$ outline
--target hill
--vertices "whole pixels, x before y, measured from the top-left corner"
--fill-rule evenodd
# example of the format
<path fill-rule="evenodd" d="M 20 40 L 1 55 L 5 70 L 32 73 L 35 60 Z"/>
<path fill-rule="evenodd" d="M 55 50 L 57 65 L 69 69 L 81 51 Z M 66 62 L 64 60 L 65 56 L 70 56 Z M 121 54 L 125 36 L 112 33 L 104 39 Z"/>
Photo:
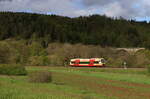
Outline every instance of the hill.
<path fill-rule="evenodd" d="M 77 43 L 97 45 L 100 45 L 104 47 L 108 46 L 115 47 L 144 47 L 149 48 L 150 46 L 149 44 L 150 40 L 149 35 L 150 37 L 150 24 L 146 22 L 137 22 L 133 20 L 126 20 L 122 18 L 118 19 L 112 18 L 105 16 L 98 15 L 84 16 L 73 18 L 66 17 L 54 15 L 46 15 L 38 14 L 24 13 L 2 12 L 0 12 L 0 40 L 10 39 L 21 40 L 25 40 L 28 42 L 35 41 L 35 40 L 40 42 L 41 43 L 43 47 L 47 47 L 49 43 L 53 42 L 68 43 L 76 44 Z"/>

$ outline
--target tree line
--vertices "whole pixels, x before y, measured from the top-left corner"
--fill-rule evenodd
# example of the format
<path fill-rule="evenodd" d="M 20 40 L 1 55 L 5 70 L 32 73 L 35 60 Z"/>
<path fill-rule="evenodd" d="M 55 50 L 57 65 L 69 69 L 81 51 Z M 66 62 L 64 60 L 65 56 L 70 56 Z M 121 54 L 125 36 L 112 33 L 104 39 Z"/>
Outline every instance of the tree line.
<path fill-rule="evenodd" d="M 123 67 L 123 62 L 126 62 L 128 68 L 132 67 L 146 67 L 150 64 L 149 59 L 150 61 L 150 50 L 144 49 L 146 50 L 141 50 L 133 54 L 131 54 L 125 51 L 121 50 L 119 51 L 113 48 L 109 47 L 105 47 L 105 48 L 95 45 L 72 44 L 64 43 L 50 43 L 47 48 L 44 48 L 40 43 L 36 42 L 35 41 L 30 44 L 26 45 L 26 40 L 20 40 L 16 41 L 10 40 L 2 40 L 4 41 L 0 41 L 0 62 L 0 68 L 6 65 L 8 68 L 14 64 L 18 64 L 17 67 L 18 69 L 18 66 L 69 66 L 70 60 L 70 59 L 77 58 L 92 58 L 101 57 L 105 58 L 107 67 Z M 1 65 L 1 64 L 5 64 L 3 65 Z M 0 72 L 1 74 L 1 70 Z"/>
<path fill-rule="evenodd" d="M 145 21 L 141 22 L 138 22 L 134 20 L 127 20 L 123 18 L 111 18 L 104 15 L 100 15 L 82 16 L 74 18 L 67 17 L 55 15 L 48 15 L 29 13 L 25 13 L 5 12 L 0 12 L 0 40 L 12 39 L 19 40 L 26 40 L 27 44 L 29 44 L 33 42 L 33 41 L 37 41 L 45 48 L 47 48 L 49 43 L 55 42 L 64 43 L 69 43 L 74 44 L 81 43 L 87 45 L 99 45 L 103 47 L 141 47 L 150 48 L 150 24 Z"/>

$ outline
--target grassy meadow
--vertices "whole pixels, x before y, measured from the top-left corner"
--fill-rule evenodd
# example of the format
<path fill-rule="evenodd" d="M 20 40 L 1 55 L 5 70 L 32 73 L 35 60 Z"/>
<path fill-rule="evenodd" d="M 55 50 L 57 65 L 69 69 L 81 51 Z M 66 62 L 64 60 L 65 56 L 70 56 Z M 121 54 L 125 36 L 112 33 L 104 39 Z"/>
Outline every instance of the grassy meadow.
<path fill-rule="evenodd" d="M 33 83 L 29 82 L 28 77 L 29 79 L 29 75 L 23 76 L 14 76 L 0 75 L 0 99 L 150 99 L 150 77 L 147 73 L 147 69 L 126 69 L 128 70 L 113 68 L 85 68 L 65 67 L 26 67 L 28 74 L 29 74 L 36 71 L 47 71 L 51 72 L 52 76 L 52 82 L 50 83 Z"/>

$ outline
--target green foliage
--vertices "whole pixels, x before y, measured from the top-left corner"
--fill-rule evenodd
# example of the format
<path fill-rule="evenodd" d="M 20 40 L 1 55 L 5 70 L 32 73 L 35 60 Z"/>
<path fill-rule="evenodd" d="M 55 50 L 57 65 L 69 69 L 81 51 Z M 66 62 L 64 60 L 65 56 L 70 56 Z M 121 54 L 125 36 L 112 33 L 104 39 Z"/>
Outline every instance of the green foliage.
<path fill-rule="evenodd" d="M 147 64 L 147 70 L 149 76 L 150 74 L 150 63 L 148 66 Z"/>
<path fill-rule="evenodd" d="M 8 43 L 4 42 L 0 42 L 0 62 L 1 64 L 5 64 L 10 62 L 10 57 L 11 51 L 9 46 Z"/>
<path fill-rule="evenodd" d="M 19 64 L 1 64 L 0 67 L 0 74 L 9 75 L 26 75 L 27 73 L 26 69 L 25 68 L 25 67 Z"/>
<path fill-rule="evenodd" d="M 150 74 L 150 66 L 148 66 L 147 69 L 148 70 L 148 74 Z"/>
<path fill-rule="evenodd" d="M 4 41 L 0 41 L 0 64 L 21 64 L 33 66 L 68 66 L 69 64 L 70 59 L 75 58 L 89 58 L 102 57 L 106 59 L 107 60 L 107 64 L 106 65 L 110 67 L 123 67 L 123 62 L 125 62 L 127 63 L 127 67 L 138 67 L 142 68 L 147 66 L 150 62 L 149 63 L 150 55 L 150 50 L 142 50 L 135 53 L 129 53 L 126 51 L 118 51 L 113 48 L 107 47 L 104 48 L 104 47 L 93 45 L 74 44 L 64 43 L 49 43 L 48 47 L 46 48 L 45 48 L 38 42 L 28 42 L 20 40 L 19 41 L 11 40 L 6 40 Z"/>
<path fill-rule="evenodd" d="M 117 58 L 117 59 L 112 58 L 108 58 L 107 61 L 107 62 L 106 66 L 109 67 L 114 67 L 123 68 L 123 60 Z"/>
<path fill-rule="evenodd" d="M 35 66 L 45 66 L 50 65 L 50 61 L 48 57 L 49 56 L 34 56 L 30 57 L 28 61 L 28 65 Z M 54 60 L 54 59 L 53 58 L 53 60 Z"/>
<path fill-rule="evenodd" d="M 115 19 L 104 16 L 98 15 L 93 15 L 85 17 L 70 18 L 61 16 L 51 15 L 43 15 L 24 13 L 1 12 L 0 12 L 0 20 L 1 18 L 0 27 L 0 40 L 3 40 L 11 38 L 16 39 L 18 40 L 23 39 L 30 41 L 39 41 L 40 43 L 43 47 L 47 47 L 50 42 L 72 43 L 74 44 L 77 43 L 99 45 L 106 47 L 106 46 L 121 47 L 141 47 L 141 46 L 149 48 L 150 37 L 149 39 L 148 37 L 150 36 L 149 31 L 149 23 L 143 22 L 137 22 L 133 20 L 126 20 L 121 18 L 119 19 Z M 31 54 L 36 54 L 36 52 Z"/>
<path fill-rule="evenodd" d="M 10 50 L 11 48 L 10 53 L 11 53 L 9 57 L 10 59 L 10 63 L 23 64 L 24 64 L 28 61 L 29 55 L 29 50 L 28 46 L 25 45 L 25 41 L 20 41 L 22 40 L 18 41 L 7 41 L 7 42 L 9 45 Z"/>
<path fill-rule="evenodd" d="M 53 15 L 43 15 L 24 13 L 0 12 L 0 40 L 4 40 L 0 42 L 0 64 L 17 64 L 34 65 L 43 66 L 41 65 L 64 66 L 68 66 L 70 58 L 86 58 L 99 57 L 103 57 L 107 60 L 107 64 L 112 67 L 122 67 L 122 64 L 125 60 L 127 63 L 127 67 L 146 67 L 147 64 L 149 64 L 150 55 L 150 51 L 148 50 L 134 54 L 130 54 L 127 52 L 117 52 L 111 48 L 124 47 L 139 47 L 150 48 L 149 28 L 150 24 L 145 22 L 137 22 L 133 20 L 126 20 L 122 18 L 118 19 L 115 19 L 104 16 L 98 15 L 93 15 L 85 17 L 81 17 L 73 18 L 66 17 Z"/>
<path fill-rule="evenodd" d="M 29 47 L 30 55 L 31 56 L 43 56 L 47 55 L 47 53 L 40 43 L 36 42 L 32 42 L 28 47 Z"/>
<path fill-rule="evenodd" d="M 106 66 L 111 67 L 119 67 L 123 68 L 124 67 L 123 62 L 126 62 L 127 64 L 127 68 L 139 67 L 141 68 L 146 67 L 147 64 L 149 64 L 149 60 L 150 52 L 149 50 L 145 50 L 139 51 L 135 53 L 131 53 L 126 51 L 118 51 L 113 48 L 105 47 L 105 48 L 98 46 L 91 45 L 75 44 L 74 45 L 70 44 L 52 43 L 50 43 L 47 49 L 50 65 L 55 66 L 65 66 L 69 65 L 69 63 L 70 59 L 75 58 L 86 58 L 101 57 L 105 58 L 107 61 Z"/>
<path fill-rule="evenodd" d="M 46 71 L 39 71 L 37 72 L 33 72 L 30 74 L 29 75 L 29 81 L 35 83 L 48 83 L 52 81 L 52 76 L 50 72 Z"/>
<path fill-rule="evenodd" d="M 24 42 L 20 41 L 7 40 L 5 41 L 0 41 L 0 64 L 12 64 L 10 63 L 14 64 L 13 63 L 17 64 L 22 63 L 20 64 L 26 63 L 29 56 L 29 52 L 27 51 L 29 51 L 27 47 L 28 46 L 25 46 Z"/>

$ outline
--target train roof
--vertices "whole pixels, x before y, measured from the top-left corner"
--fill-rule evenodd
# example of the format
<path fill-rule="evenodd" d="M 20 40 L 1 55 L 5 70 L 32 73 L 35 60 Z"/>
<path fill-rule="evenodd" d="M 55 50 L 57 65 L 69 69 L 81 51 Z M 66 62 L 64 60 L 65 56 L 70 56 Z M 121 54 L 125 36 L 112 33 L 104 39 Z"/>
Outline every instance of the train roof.
<path fill-rule="evenodd" d="M 84 58 L 74 58 L 76 59 L 71 59 L 71 61 L 79 60 L 82 61 L 88 61 L 93 60 L 97 61 L 105 58 L 86 58 L 88 59 Z"/>

